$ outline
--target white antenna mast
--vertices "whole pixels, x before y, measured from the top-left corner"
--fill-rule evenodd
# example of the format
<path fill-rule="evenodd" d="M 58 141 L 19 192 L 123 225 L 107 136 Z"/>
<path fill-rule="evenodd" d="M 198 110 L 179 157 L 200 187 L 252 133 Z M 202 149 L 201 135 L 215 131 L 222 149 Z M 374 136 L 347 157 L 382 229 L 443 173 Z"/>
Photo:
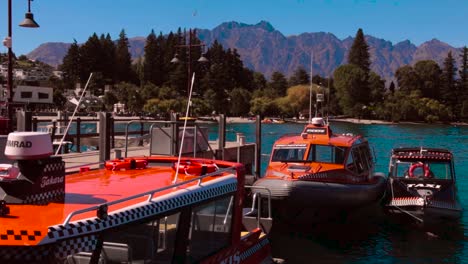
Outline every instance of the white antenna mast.
<path fill-rule="evenodd" d="M 91 72 L 87 82 L 80 97 L 72 115 L 72 116 L 68 124 L 56 151 L 55 155 L 59 155 L 58 154 L 60 151 L 62 145 L 67 134 L 74 117 L 79 107 L 83 97 L 85 93 L 90 81 L 92 77 L 93 73 Z"/>
<path fill-rule="evenodd" d="M 195 79 L 195 71 L 192 76 L 191 84 L 190 89 L 189 96 L 187 104 L 186 112 L 183 129 L 182 132 L 182 136 L 179 151 L 178 159 L 177 163 L 177 167 L 179 167 L 181 158 L 184 141 L 187 124 L 191 102 L 192 93 Z M 173 183 L 176 183 L 178 179 L 178 176 L 179 170 L 176 170 L 176 174 Z"/>
<path fill-rule="evenodd" d="M 311 52 L 311 56 L 310 71 L 310 83 L 309 100 L 309 124 L 311 123 L 312 119 L 312 96 L 313 78 L 313 52 Z"/>

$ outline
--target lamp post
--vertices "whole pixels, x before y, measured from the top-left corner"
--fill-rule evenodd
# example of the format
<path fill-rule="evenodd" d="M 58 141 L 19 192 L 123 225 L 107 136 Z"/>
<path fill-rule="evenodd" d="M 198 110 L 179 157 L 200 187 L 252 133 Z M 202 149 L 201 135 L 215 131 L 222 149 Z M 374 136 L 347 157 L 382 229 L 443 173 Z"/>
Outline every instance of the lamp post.
<path fill-rule="evenodd" d="M 188 43 L 180 44 L 182 45 L 178 45 L 175 47 L 182 48 L 186 48 L 187 50 L 187 66 L 188 70 L 187 85 L 187 94 L 188 96 L 190 92 L 190 88 L 191 84 L 190 81 L 192 73 L 192 63 L 191 58 L 192 48 L 197 47 L 203 47 L 206 45 L 203 43 L 192 43 L 192 35 L 196 34 L 195 33 L 195 30 L 189 29 L 189 32 Z M 178 57 L 178 56 L 177 52 L 174 57 L 171 61 L 171 63 L 179 63 L 181 62 Z M 197 61 L 201 63 L 205 63 L 209 60 L 203 56 L 203 53 L 202 55 Z"/>
<path fill-rule="evenodd" d="M 13 62 L 12 39 L 12 0 L 8 0 L 8 37 L 3 41 L 5 46 L 8 48 L 8 61 L 7 84 L 8 96 L 7 100 L 8 122 L 8 130 L 12 131 L 13 125 L 13 114 L 12 103 L 13 91 L 12 93 L 13 87 Z M 28 11 L 25 15 L 25 18 L 19 25 L 23 27 L 37 28 L 39 26 L 34 20 L 32 12 L 31 14 L 30 5 L 32 0 L 28 0 Z"/>

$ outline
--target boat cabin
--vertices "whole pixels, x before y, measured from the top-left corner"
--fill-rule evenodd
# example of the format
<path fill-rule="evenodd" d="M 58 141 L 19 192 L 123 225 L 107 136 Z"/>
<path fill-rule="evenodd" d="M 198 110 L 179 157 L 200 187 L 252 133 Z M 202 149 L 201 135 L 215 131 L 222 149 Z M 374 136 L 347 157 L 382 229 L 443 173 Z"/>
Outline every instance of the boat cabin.
<path fill-rule="evenodd" d="M 455 181 L 455 174 L 452 155 L 449 151 L 440 149 L 419 149 L 402 148 L 398 149 L 394 149 L 392 155 L 389 168 L 389 177 L 410 179 L 433 180 L 444 180 Z"/>
<path fill-rule="evenodd" d="M 357 181 L 365 181 L 372 174 L 374 167 L 374 163 L 367 140 L 360 136 L 355 136 L 351 134 L 333 134 L 330 127 L 324 124 L 322 119 L 314 118 L 312 123 L 306 126 L 300 136 L 285 135 L 276 141 L 273 147 L 269 167 L 272 171 L 277 170 L 285 163 L 294 168 L 291 164 L 297 163 L 304 164 L 303 168 L 307 168 L 307 170 L 297 171 L 299 173 L 303 172 L 314 173 L 333 170 L 336 171 L 340 170 L 343 176 L 343 171 L 347 171 L 349 176 L 353 178 Z"/>

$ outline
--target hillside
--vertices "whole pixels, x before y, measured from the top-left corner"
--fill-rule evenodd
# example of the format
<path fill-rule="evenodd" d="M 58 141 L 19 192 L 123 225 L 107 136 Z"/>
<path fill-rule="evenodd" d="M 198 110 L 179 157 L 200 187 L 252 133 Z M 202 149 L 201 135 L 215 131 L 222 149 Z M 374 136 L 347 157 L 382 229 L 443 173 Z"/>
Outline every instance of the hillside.
<path fill-rule="evenodd" d="M 322 32 L 304 33 L 299 35 L 285 36 L 266 21 L 262 21 L 257 24 L 253 25 L 236 22 L 227 22 L 220 25 L 211 30 L 198 28 L 197 32 L 200 39 L 209 45 L 216 40 L 226 48 L 237 49 L 246 67 L 262 73 L 269 77 L 273 71 L 280 71 L 288 76 L 301 66 L 308 70 L 310 69 L 310 54 L 313 53 L 314 59 L 313 73 L 328 77 L 340 65 L 347 62 L 347 54 L 354 38 L 350 37 L 341 40 L 331 33 Z M 432 59 L 441 64 L 450 49 L 457 60 L 461 49 L 453 47 L 436 39 L 431 40 L 416 46 L 407 40 L 394 44 L 389 41 L 372 36 L 366 34 L 366 39 L 370 49 L 372 63 L 371 68 L 387 80 L 392 79 L 395 71 L 401 66 L 425 59 Z M 71 43 L 45 43 L 26 55 L 31 59 L 38 60 L 54 66 L 59 66 Z M 145 37 L 140 37 L 129 38 L 131 56 L 135 59 L 144 55 Z M 354 35 L 355 31 L 349 34 Z"/>

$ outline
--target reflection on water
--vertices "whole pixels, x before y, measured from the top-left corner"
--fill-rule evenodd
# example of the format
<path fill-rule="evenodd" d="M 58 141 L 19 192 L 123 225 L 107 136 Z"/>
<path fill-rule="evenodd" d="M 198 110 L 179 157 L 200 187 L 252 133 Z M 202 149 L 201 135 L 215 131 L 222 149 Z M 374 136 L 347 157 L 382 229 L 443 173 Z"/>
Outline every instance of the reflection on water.
<path fill-rule="evenodd" d="M 468 244 L 466 240 L 468 216 L 465 212 L 458 223 L 444 223 L 444 226 L 419 226 L 411 222 L 390 218 L 381 212 L 381 208 L 375 208 L 364 213 L 359 211 L 353 217 L 316 225 L 290 225 L 276 222 L 273 226 L 271 240 L 274 257 L 283 258 L 289 263 L 468 263 Z M 347 133 L 360 134 L 368 139 L 374 151 L 376 162 L 376 171 L 387 173 L 391 148 L 410 146 L 420 146 L 450 149 L 454 153 L 460 202 L 465 209 L 468 204 L 468 126 L 432 125 L 364 125 L 339 122 L 331 122 L 334 133 Z M 305 124 L 262 124 L 261 154 L 269 154 L 274 141 L 284 134 L 301 132 Z M 255 142 L 255 124 L 228 124 L 227 140 L 234 141 L 237 133 L 244 133 L 247 142 Z M 210 140 L 215 140 L 217 136 L 217 125 L 210 125 Z M 268 162 L 268 155 L 262 155 L 261 171 L 262 175 Z"/>

